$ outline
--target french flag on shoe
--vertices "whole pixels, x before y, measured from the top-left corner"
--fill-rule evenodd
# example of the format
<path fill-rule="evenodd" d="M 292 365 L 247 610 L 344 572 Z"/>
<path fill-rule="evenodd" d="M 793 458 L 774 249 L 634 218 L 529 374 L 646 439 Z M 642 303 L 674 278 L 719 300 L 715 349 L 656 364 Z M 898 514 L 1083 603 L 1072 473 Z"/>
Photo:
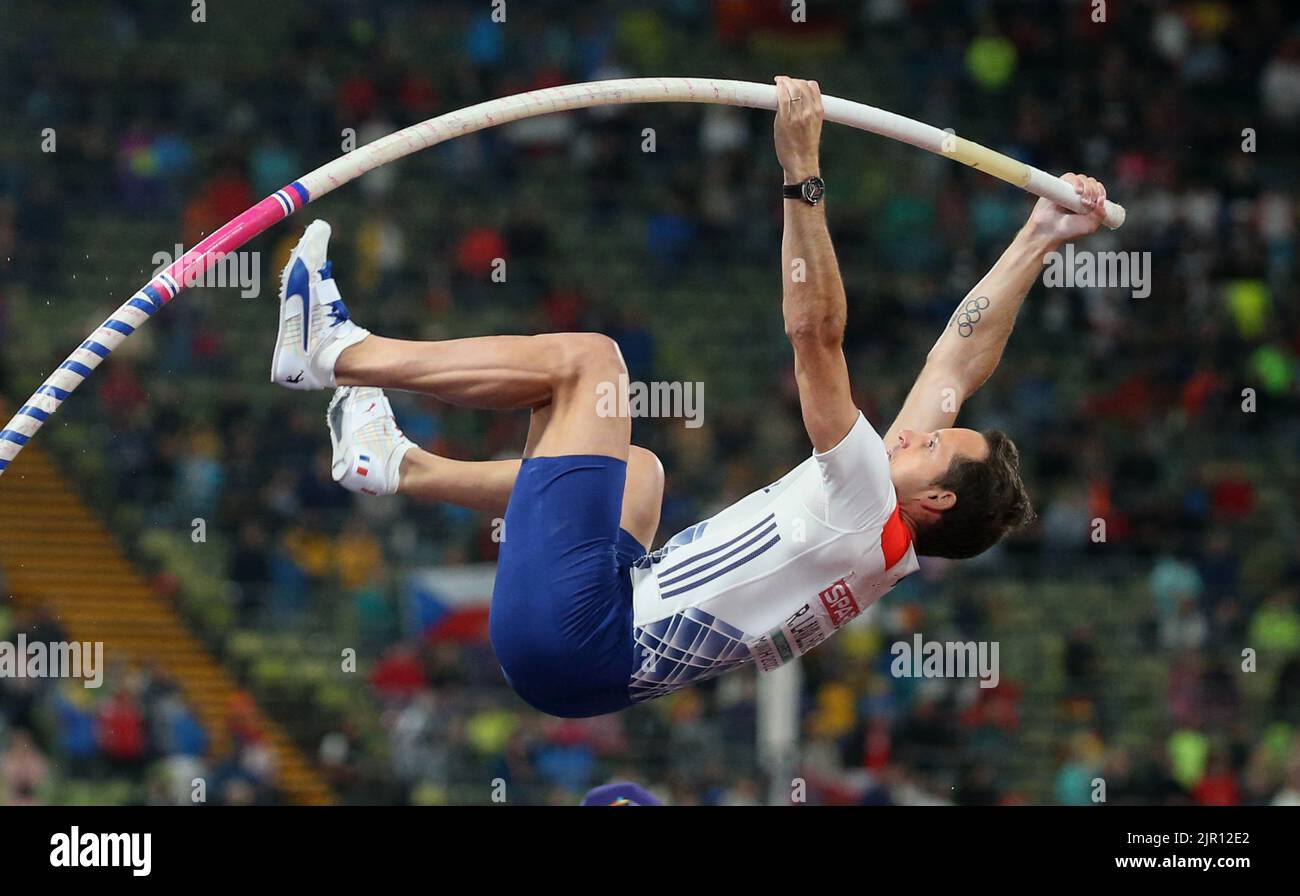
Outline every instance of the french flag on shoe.
<path fill-rule="evenodd" d="M 396 493 L 400 483 L 401 465 L 406 453 L 415 445 L 398 429 L 391 406 L 381 390 L 373 387 L 342 387 L 337 389 L 327 412 L 327 419 L 333 452 L 331 473 L 335 481 L 348 490 L 369 495 L 390 495 Z"/>

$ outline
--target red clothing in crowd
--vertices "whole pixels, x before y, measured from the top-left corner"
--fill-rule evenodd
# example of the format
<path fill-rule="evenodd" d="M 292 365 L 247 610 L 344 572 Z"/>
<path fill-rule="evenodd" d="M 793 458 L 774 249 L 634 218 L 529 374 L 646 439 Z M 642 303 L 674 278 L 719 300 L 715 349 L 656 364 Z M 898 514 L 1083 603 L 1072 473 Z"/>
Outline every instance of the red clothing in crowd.
<path fill-rule="evenodd" d="M 130 761 L 142 758 L 145 750 L 144 715 L 134 699 L 127 693 L 117 693 L 110 698 L 100 711 L 98 722 L 98 738 L 105 755 L 114 760 Z"/>
<path fill-rule="evenodd" d="M 398 649 L 392 651 L 377 663 L 371 675 L 371 685 L 384 695 L 397 697 L 406 696 L 421 690 L 426 684 L 425 671 L 415 652 L 408 649 Z"/>
<path fill-rule="evenodd" d="M 1223 806 L 1240 804 L 1240 797 L 1237 783 L 1233 773 L 1225 771 L 1216 775 L 1207 774 L 1196 786 L 1193 791 L 1193 796 L 1196 802 L 1201 805 L 1210 805 Z"/>

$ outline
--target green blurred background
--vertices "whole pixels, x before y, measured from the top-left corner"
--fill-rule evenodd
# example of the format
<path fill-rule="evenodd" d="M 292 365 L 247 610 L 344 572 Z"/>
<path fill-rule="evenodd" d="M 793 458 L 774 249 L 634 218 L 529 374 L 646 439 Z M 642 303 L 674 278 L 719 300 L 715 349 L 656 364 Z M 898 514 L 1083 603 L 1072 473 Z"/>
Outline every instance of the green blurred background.
<path fill-rule="evenodd" d="M 1005 428 L 1018 442 L 1040 521 L 976 562 L 927 562 L 874 610 L 803 661 L 797 767 L 810 803 L 1089 803 L 1100 775 L 1110 803 L 1300 803 L 1300 580 L 1296 161 L 1300 139 L 1300 30 L 1287 3 L 1113 3 L 1100 23 L 1089 4 L 896 0 L 809 4 L 803 23 L 780 1 L 509 2 L 499 23 L 489 2 L 210 3 L 200 23 L 189 3 L 9 4 L 0 58 L 0 396 L 9 413 L 157 266 L 263 197 L 349 148 L 444 111 L 538 87 L 611 77 L 689 75 L 767 82 L 777 72 L 818 79 L 826 93 L 881 106 L 962 134 L 1050 171 L 1093 173 L 1128 210 L 1128 225 L 1088 247 L 1152 253 L 1152 295 L 1139 301 L 1122 289 L 1033 289 L 999 372 L 962 414 L 965 426 Z M 618 339 L 634 379 L 704 382 L 705 426 L 638 420 L 634 437 L 664 458 L 668 476 L 661 540 L 784 473 L 807 453 L 779 311 L 780 214 L 770 112 L 665 104 L 594 110 L 485 131 L 399 161 L 336 192 L 246 246 L 261 289 L 193 288 L 115 353 L 0 480 L 0 638 L 103 640 L 110 668 L 104 688 L 0 678 L 0 803 L 191 803 L 200 777 L 209 802 L 487 803 L 503 781 L 512 803 L 574 804 L 588 788 L 616 777 L 635 779 L 671 803 L 781 803 L 773 764 L 757 750 L 756 684 L 749 669 L 611 717 L 577 722 L 541 717 L 508 691 L 484 637 L 485 605 L 444 590 L 454 576 L 491 575 L 492 520 L 446 507 L 353 499 L 329 480 L 324 398 L 287 393 L 266 382 L 279 268 L 311 216 L 332 221 L 334 267 L 354 315 L 369 328 L 413 338 L 586 329 Z M 823 139 L 831 226 L 851 303 L 847 346 L 859 404 L 883 431 L 951 311 L 1025 219 L 1032 199 L 979 173 L 875 136 L 831 126 Z M 519 454 L 526 418 L 468 412 L 404 394 L 393 399 L 403 429 L 423 446 L 466 460 Z M 998 641 L 1001 685 L 892 677 L 887 646 L 919 632 L 929 639 Z M 505 283 L 490 278 L 495 258 L 508 263 Z"/>

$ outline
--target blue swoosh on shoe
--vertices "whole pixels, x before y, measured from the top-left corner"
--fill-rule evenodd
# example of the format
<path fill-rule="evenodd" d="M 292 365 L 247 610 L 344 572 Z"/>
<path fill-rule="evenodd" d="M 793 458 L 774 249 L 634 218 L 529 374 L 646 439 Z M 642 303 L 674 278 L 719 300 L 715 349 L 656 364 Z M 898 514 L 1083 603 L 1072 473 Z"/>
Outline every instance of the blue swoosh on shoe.
<path fill-rule="evenodd" d="M 286 302 L 296 296 L 301 298 L 303 306 L 303 350 L 307 352 L 310 333 L 309 299 L 309 292 L 310 274 L 302 260 L 298 258 L 294 262 L 289 274 L 286 290 Z"/>

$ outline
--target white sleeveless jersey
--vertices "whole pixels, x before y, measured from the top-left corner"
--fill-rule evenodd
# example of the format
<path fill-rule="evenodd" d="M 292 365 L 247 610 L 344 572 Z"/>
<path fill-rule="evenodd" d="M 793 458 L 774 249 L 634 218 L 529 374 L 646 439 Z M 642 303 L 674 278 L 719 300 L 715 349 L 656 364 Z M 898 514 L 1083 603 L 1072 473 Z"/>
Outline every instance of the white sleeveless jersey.
<path fill-rule="evenodd" d="M 919 568 L 909 531 L 900 516 L 884 443 L 861 414 L 850 432 L 830 451 L 814 454 L 780 480 L 749 495 L 714 516 L 683 531 L 658 550 L 643 557 L 632 568 L 634 639 L 640 664 L 628 687 L 633 701 L 654 698 L 753 661 L 764 673 L 811 649 L 890 590 L 899 579 Z"/>

